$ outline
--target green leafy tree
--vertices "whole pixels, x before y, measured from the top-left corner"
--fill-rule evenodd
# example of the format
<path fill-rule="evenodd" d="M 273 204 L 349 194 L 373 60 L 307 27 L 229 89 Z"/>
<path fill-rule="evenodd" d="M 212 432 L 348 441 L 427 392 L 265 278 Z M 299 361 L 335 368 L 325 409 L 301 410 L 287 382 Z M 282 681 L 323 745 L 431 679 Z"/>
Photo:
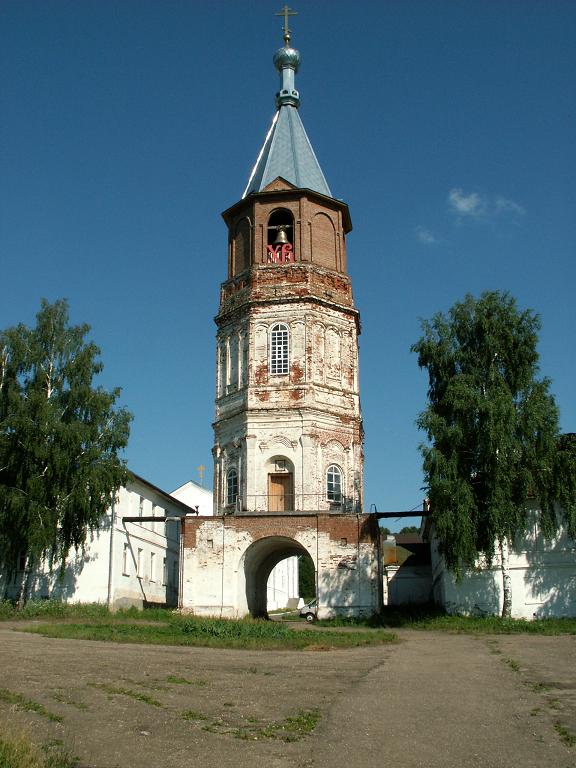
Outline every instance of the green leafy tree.
<path fill-rule="evenodd" d="M 43 557 L 62 566 L 71 547 L 82 548 L 87 532 L 98 528 L 104 513 L 113 501 L 119 488 L 128 479 L 125 463 L 117 454 L 127 445 L 131 415 L 124 409 L 114 407 L 121 390 L 106 391 L 92 385 L 93 377 L 102 371 L 98 346 L 84 339 L 90 327 L 68 325 L 68 304 L 64 299 L 51 304 L 43 300 L 35 328 L 19 325 L 0 332 L 0 568 L 12 574 L 24 557 L 27 576 L 21 597 L 25 601 L 30 576 Z"/>
<path fill-rule="evenodd" d="M 558 412 L 546 378 L 539 378 L 537 343 L 541 321 L 531 310 L 520 311 L 514 299 L 506 293 L 486 292 L 478 300 L 469 295 L 450 309 L 447 316 L 441 313 L 422 323 L 423 336 L 411 349 L 417 353 L 420 367 L 427 369 L 429 377 L 428 406 L 419 416 L 418 425 L 428 435 L 429 445 L 421 445 L 425 478 L 430 502 L 432 522 L 448 567 L 460 578 L 464 567 L 473 566 L 482 555 L 490 564 L 498 553 L 503 579 L 503 616 L 510 616 L 512 599 L 508 552 L 516 537 L 526 531 L 529 507 L 537 507 L 540 527 L 546 537 L 551 537 L 559 525 L 557 501 L 562 505 L 562 512 L 572 535 L 576 532 L 574 463 L 574 453 L 567 448 L 559 451 Z"/>
<path fill-rule="evenodd" d="M 316 587 L 314 563 L 309 555 L 303 555 L 299 557 L 299 595 L 306 599 L 309 599 L 316 595 Z"/>
<path fill-rule="evenodd" d="M 419 526 L 412 525 L 410 526 L 406 526 L 401 529 L 399 533 L 402 534 L 408 534 L 412 533 L 417 534 L 421 531 Z"/>

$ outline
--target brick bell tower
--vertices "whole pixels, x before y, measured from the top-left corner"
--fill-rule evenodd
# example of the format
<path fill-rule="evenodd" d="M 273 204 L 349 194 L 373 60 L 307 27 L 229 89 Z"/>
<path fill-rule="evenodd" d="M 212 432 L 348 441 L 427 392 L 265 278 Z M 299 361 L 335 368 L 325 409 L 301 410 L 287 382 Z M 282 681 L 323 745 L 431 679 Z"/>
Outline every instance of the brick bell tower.
<path fill-rule="evenodd" d="M 228 229 L 228 277 L 222 286 L 217 323 L 217 368 L 214 458 L 214 515 L 249 515 L 263 513 L 291 516 L 305 511 L 333 514 L 359 514 L 363 504 L 363 432 L 359 397 L 358 356 L 359 315 L 353 301 L 351 281 L 347 272 L 346 236 L 352 228 L 348 205 L 332 196 L 299 116 L 300 97 L 294 85 L 301 54 L 291 46 L 286 16 L 283 47 L 274 54 L 274 64 L 280 75 L 280 89 L 276 97 L 277 111 L 241 200 L 222 214 Z"/>

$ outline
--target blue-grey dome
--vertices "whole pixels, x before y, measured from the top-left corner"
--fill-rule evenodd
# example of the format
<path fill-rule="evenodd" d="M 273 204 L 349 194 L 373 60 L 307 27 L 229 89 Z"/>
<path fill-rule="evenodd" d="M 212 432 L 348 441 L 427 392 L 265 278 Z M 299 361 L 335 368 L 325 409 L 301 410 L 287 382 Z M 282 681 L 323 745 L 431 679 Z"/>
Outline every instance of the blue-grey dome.
<path fill-rule="evenodd" d="M 285 67 L 289 67 L 297 73 L 300 63 L 300 55 L 299 51 L 291 47 L 286 46 L 277 50 L 273 58 L 275 67 L 280 71 Z"/>

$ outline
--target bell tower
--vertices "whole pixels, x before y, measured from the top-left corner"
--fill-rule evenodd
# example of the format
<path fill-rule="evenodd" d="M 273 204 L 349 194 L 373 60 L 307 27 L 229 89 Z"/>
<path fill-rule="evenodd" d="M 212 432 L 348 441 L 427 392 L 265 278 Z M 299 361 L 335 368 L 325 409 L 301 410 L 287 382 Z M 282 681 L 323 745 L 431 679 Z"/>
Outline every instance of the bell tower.
<path fill-rule="evenodd" d="M 241 200 L 222 214 L 228 230 L 228 275 L 221 287 L 217 326 L 216 413 L 214 427 L 214 515 L 272 514 L 289 516 L 304 512 L 357 515 L 363 511 L 363 434 L 359 395 L 358 356 L 359 315 L 354 305 L 346 255 L 346 237 L 352 228 L 348 205 L 332 196 L 299 115 L 300 97 L 295 84 L 301 56 L 291 45 L 285 8 L 284 46 L 274 54 L 274 64 L 280 75 L 280 87 L 276 97 L 277 110 Z"/>

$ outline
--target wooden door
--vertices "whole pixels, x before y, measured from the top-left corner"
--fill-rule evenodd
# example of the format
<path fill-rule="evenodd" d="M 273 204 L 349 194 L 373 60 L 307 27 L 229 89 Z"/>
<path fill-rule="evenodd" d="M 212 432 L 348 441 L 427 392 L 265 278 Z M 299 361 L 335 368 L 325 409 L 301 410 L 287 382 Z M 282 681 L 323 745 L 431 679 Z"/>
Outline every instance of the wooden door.
<path fill-rule="evenodd" d="M 293 510 L 293 486 L 291 473 L 284 473 L 282 474 L 270 474 L 268 485 L 268 506 L 270 512 L 283 512 Z"/>

